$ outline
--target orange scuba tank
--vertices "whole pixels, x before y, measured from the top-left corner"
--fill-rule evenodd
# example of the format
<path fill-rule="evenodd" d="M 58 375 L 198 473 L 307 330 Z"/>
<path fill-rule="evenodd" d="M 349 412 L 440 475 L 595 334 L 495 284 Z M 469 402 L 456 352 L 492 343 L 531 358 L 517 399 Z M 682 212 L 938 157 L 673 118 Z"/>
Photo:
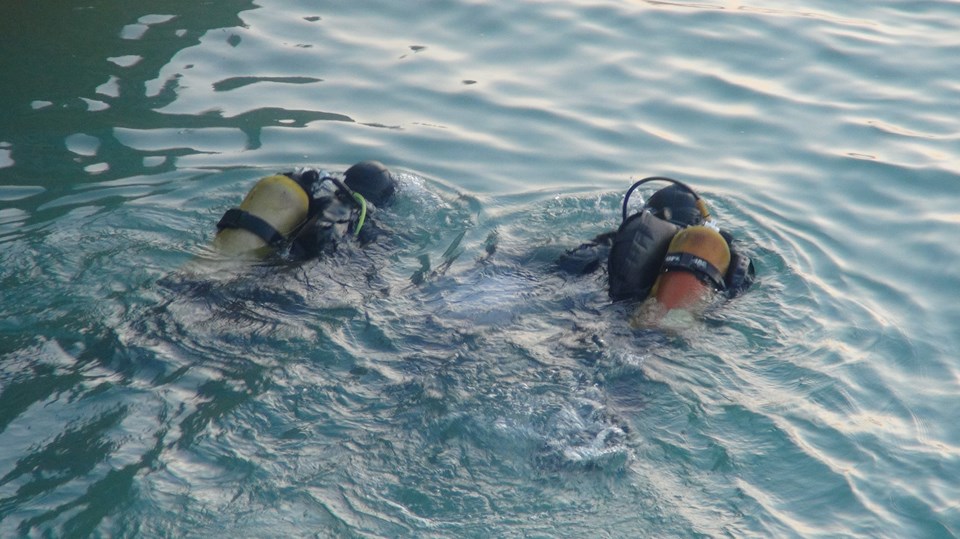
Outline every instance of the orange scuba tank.
<path fill-rule="evenodd" d="M 671 241 L 667 251 L 660 274 L 653 288 L 652 294 L 666 310 L 690 308 L 707 297 L 711 291 L 725 289 L 724 278 L 730 263 L 731 256 L 728 243 L 716 229 L 710 226 L 698 225 L 688 227 L 678 232 Z"/>

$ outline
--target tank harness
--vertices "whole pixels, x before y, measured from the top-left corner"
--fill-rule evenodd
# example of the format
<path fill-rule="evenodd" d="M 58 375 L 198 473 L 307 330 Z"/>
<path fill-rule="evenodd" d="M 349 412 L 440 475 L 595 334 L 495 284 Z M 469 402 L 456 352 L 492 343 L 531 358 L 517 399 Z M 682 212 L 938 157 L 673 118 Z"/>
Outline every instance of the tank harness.
<path fill-rule="evenodd" d="M 363 196 L 352 190 L 340 179 L 313 169 L 274 175 L 263 178 L 252 188 L 239 207 L 227 210 L 217 224 L 217 235 L 215 241 L 221 249 L 236 253 L 268 246 L 274 249 L 281 249 L 290 243 L 309 225 L 332 230 L 336 228 L 356 237 L 363 227 L 367 213 L 367 203 Z M 230 235 L 232 231 L 244 231 L 254 235 L 256 239 L 241 233 L 234 237 Z"/>
<path fill-rule="evenodd" d="M 728 271 L 733 266 L 738 271 L 747 272 L 750 261 L 743 256 L 731 261 L 730 238 L 719 231 L 706 203 L 691 187 L 674 179 L 662 177 L 649 177 L 636 182 L 627 190 L 622 207 L 622 222 L 614 236 L 608 260 L 609 292 L 613 300 L 656 298 L 670 308 L 688 306 L 702 296 L 705 290 L 726 291 L 731 277 Z M 628 216 L 628 207 L 631 195 L 641 186 L 654 181 L 665 181 L 676 187 L 657 191 L 639 212 Z"/>

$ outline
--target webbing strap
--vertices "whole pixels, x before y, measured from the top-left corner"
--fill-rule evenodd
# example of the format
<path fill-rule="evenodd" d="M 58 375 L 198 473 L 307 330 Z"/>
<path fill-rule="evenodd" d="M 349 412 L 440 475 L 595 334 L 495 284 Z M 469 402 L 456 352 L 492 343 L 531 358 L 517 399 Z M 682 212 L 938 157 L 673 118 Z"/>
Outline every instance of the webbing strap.
<path fill-rule="evenodd" d="M 275 228 L 263 219 L 244 210 L 237 208 L 232 208 L 226 212 L 217 224 L 218 230 L 226 228 L 240 229 L 248 231 L 256 235 L 273 247 L 277 247 L 284 243 L 285 239 Z"/>
<path fill-rule="evenodd" d="M 696 275 L 713 283 L 714 287 L 718 290 L 725 290 L 725 284 L 724 277 L 718 269 L 708 261 L 690 253 L 681 252 L 679 253 L 669 253 L 665 256 L 663 266 L 665 270 L 677 269 L 690 271 Z"/>

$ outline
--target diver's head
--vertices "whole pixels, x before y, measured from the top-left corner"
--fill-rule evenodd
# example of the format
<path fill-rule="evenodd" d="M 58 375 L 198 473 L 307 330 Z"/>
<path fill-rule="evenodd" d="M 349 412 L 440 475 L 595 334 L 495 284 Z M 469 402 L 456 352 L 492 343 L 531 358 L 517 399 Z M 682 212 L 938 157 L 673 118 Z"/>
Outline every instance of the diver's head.
<path fill-rule="evenodd" d="M 689 188 L 678 184 L 672 184 L 652 194 L 645 205 L 657 217 L 681 226 L 690 226 L 702 224 L 704 219 L 701 210 L 697 204 L 697 197 Z"/>
<path fill-rule="evenodd" d="M 389 203 L 395 194 L 396 182 L 387 168 L 379 162 L 370 160 L 360 162 L 350 167 L 344 174 L 344 183 L 353 191 L 357 193 L 376 206 L 381 207 Z"/>

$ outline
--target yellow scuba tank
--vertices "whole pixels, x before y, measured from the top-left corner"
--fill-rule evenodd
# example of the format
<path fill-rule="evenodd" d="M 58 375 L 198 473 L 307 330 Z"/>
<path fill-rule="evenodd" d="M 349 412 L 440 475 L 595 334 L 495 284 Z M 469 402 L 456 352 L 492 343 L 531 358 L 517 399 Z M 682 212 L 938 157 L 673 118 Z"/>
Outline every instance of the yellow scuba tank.
<path fill-rule="evenodd" d="M 246 196 L 238 208 L 228 210 L 218 224 L 218 231 L 213 241 L 214 248 L 226 255 L 251 254 L 255 256 L 264 256 L 271 251 L 266 247 L 274 247 L 288 238 L 290 234 L 303 224 L 308 217 L 310 202 L 309 196 L 301 185 L 286 175 L 273 175 L 260 179 Z"/>
<path fill-rule="evenodd" d="M 671 241 L 659 276 L 651 293 L 665 309 L 683 309 L 693 306 L 707 296 L 713 290 L 725 289 L 724 278 L 730 263 L 731 256 L 728 243 L 714 227 L 702 225 L 688 227 L 678 232 Z"/>

